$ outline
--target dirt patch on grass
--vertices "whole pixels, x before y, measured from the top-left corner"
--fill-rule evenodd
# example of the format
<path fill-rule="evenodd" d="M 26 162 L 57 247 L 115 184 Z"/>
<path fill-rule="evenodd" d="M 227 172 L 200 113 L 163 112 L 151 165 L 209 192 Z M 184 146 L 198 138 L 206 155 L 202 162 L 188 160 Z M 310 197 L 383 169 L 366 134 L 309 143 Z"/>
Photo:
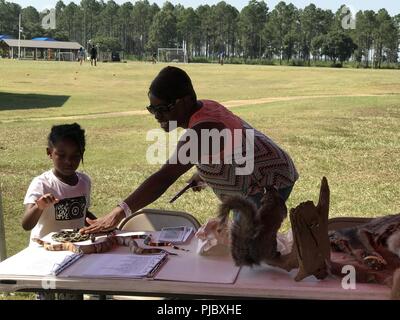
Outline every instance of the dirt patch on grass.
<path fill-rule="evenodd" d="M 324 95 L 302 96 L 271 97 L 255 99 L 233 100 L 222 102 L 221 103 L 228 108 L 233 108 L 243 106 L 247 106 L 260 104 L 264 104 L 276 102 L 287 101 L 292 101 L 310 99 L 326 98 L 337 97 L 359 97 L 392 96 L 389 94 L 347 94 L 345 95 Z M 133 110 L 131 111 L 113 112 L 82 115 L 68 116 L 50 117 L 18 119 L 6 120 L 0 121 L 4 123 L 8 122 L 21 121 L 33 121 L 56 120 L 54 121 L 63 120 L 93 119 L 102 118 L 108 118 L 124 116 L 143 115 L 149 114 L 147 110 Z"/>
<path fill-rule="evenodd" d="M 386 94 L 348 94 L 344 95 L 324 95 L 302 96 L 295 96 L 277 97 L 261 98 L 257 99 L 241 100 L 233 100 L 221 103 L 229 108 L 242 106 L 247 105 L 252 105 L 270 103 L 284 101 L 289 101 L 309 99 L 323 98 L 338 97 L 367 97 L 382 96 L 386 96 Z"/>

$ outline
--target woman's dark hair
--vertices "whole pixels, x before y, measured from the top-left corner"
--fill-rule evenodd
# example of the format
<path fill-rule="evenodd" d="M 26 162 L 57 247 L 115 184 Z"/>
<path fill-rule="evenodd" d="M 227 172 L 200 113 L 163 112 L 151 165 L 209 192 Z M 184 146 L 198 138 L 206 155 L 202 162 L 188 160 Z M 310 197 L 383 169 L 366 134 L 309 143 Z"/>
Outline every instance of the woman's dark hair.
<path fill-rule="evenodd" d="M 68 139 L 76 143 L 79 149 L 81 157 L 83 163 L 83 155 L 85 151 L 85 130 L 82 129 L 78 123 L 74 123 L 72 124 L 56 125 L 51 128 L 51 132 L 48 136 L 48 147 L 51 148 L 55 146 L 58 142 L 63 140 Z"/>
<path fill-rule="evenodd" d="M 176 67 L 168 66 L 163 68 L 152 82 L 149 89 L 150 93 L 156 97 L 169 103 L 173 103 L 177 99 L 182 98 L 186 96 L 190 96 L 195 103 L 197 101 L 197 97 L 195 92 L 190 78 L 186 72 Z"/>

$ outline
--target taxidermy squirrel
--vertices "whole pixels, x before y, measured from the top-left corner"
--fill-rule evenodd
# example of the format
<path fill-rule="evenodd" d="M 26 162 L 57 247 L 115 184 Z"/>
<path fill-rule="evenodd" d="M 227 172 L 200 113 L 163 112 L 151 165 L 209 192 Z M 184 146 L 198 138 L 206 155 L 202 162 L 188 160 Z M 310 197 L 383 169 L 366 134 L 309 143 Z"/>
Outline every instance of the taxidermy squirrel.
<path fill-rule="evenodd" d="M 231 210 L 236 210 L 241 213 L 234 220 L 231 226 L 230 237 L 231 253 L 236 265 L 257 265 L 263 262 L 289 270 L 298 266 L 296 256 L 290 255 L 282 256 L 277 249 L 277 233 L 283 221 L 287 215 L 287 208 L 284 201 L 274 187 L 266 187 L 261 203 L 261 207 L 258 210 L 254 204 L 247 200 L 239 196 L 227 197 L 220 206 L 219 211 L 220 226 L 219 231 L 226 227 L 229 214 Z"/>

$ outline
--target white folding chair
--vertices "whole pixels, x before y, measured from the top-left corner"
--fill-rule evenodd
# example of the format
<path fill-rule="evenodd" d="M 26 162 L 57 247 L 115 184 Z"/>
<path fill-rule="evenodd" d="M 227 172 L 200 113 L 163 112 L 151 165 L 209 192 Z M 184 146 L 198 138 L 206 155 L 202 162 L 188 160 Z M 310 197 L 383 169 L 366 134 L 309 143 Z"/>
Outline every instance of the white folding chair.
<path fill-rule="evenodd" d="M 158 231 L 165 227 L 174 227 L 183 226 L 192 227 L 196 230 L 198 230 L 200 226 L 199 222 L 195 217 L 188 213 L 179 211 L 173 211 L 154 209 L 143 209 L 124 219 L 119 225 L 117 229 L 124 231 Z"/>
<path fill-rule="evenodd" d="M 117 229 L 123 231 L 129 231 L 133 232 L 138 231 L 158 231 L 165 227 L 174 227 L 185 226 L 194 228 L 197 231 L 201 225 L 197 219 L 189 213 L 178 211 L 173 211 L 154 209 L 143 209 L 126 218 L 118 225 Z M 117 300 L 133 299 L 137 300 L 154 299 L 165 299 L 160 297 L 123 296 L 117 296 L 115 295 L 109 298 Z"/>

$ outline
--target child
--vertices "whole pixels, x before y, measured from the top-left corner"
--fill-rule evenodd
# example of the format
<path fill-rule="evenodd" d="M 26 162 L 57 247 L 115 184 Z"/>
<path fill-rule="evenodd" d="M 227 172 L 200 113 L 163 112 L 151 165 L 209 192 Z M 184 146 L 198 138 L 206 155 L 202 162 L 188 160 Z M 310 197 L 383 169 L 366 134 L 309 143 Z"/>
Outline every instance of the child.
<path fill-rule="evenodd" d="M 86 217 L 94 218 L 94 216 L 88 209 L 90 205 L 90 197 L 91 183 L 90 179 L 86 174 L 76 171 L 81 161 L 83 162 L 83 157 L 85 149 L 85 138 L 84 131 L 78 123 L 53 126 L 48 137 L 48 141 L 47 154 L 53 163 L 54 168 L 34 178 L 29 187 L 24 200 L 25 212 L 22 222 L 22 227 L 27 231 L 31 230 L 30 243 L 32 245 L 32 238 L 41 238 L 51 232 L 58 231 L 62 229 L 76 229 L 84 226 Z"/>

